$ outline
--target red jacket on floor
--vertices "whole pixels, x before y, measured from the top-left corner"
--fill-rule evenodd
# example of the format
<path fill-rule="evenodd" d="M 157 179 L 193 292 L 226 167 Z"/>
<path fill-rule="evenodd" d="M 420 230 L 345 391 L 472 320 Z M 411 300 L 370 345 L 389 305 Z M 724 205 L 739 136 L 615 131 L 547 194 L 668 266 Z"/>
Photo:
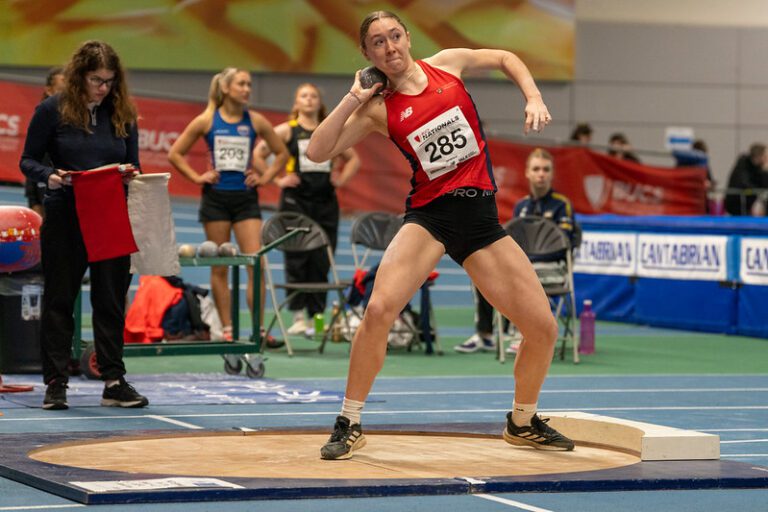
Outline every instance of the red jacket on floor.
<path fill-rule="evenodd" d="M 162 320 L 168 308 L 178 303 L 182 298 L 183 290 L 172 285 L 162 277 L 156 276 L 140 276 L 139 286 L 134 300 L 127 313 L 125 322 L 124 339 L 125 343 L 149 343 L 162 340 L 165 332 L 162 327 Z"/>

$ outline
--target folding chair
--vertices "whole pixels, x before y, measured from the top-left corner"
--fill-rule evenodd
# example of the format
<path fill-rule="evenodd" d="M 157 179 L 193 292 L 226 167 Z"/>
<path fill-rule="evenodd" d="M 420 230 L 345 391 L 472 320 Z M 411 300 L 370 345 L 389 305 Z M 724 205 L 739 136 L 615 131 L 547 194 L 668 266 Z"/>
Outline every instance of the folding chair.
<path fill-rule="evenodd" d="M 330 264 L 331 281 L 324 282 L 275 283 L 266 254 L 264 267 L 267 285 L 275 311 L 275 315 L 266 328 L 265 336 L 269 334 L 276 321 L 279 325 L 289 356 L 294 354 L 280 313 L 284 306 L 298 293 L 325 293 L 334 291 L 337 293 L 340 307 L 333 319 L 331 325 L 339 315 L 344 316 L 344 321 L 348 324 L 345 311 L 346 299 L 344 292 L 351 282 L 339 280 L 331 245 L 327 235 L 320 225 L 305 215 L 293 212 L 278 212 L 273 215 L 263 224 L 261 238 L 264 246 L 274 241 L 293 230 L 301 230 L 300 234 L 291 238 L 275 248 L 285 253 L 292 252 L 306 252 L 325 248 Z M 331 330 L 324 332 L 319 350 L 322 354 Z M 276 289 L 281 289 L 285 291 L 286 296 L 283 302 L 278 302 Z"/>
<path fill-rule="evenodd" d="M 372 251 L 384 251 L 397 233 L 402 224 L 402 219 L 394 214 L 382 212 L 369 212 L 356 217 L 352 225 L 350 236 L 355 269 L 363 269 Z M 361 248 L 365 249 L 361 254 L 357 251 Z"/>
<path fill-rule="evenodd" d="M 534 268 L 554 311 L 555 316 L 563 330 L 559 337 L 561 342 L 560 353 L 561 361 L 565 358 L 566 345 L 570 341 L 572 345 L 574 363 L 579 363 L 578 338 L 575 333 L 576 317 L 571 243 L 567 235 L 551 220 L 540 217 L 531 216 L 514 218 L 503 226 L 505 230 L 517 243 L 533 263 Z M 499 361 L 503 362 L 505 355 L 499 334 L 497 333 L 497 349 Z M 497 309 L 497 331 L 501 330 L 501 316 Z"/>
<path fill-rule="evenodd" d="M 350 237 L 354 262 L 356 270 L 364 270 L 368 258 L 373 251 L 384 251 L 402 226 L 402 217 L 390 213 L 380 212 L 371 212 L 360 215 L 356 218 L 352 225 Z M 420 302 L 419 325 L 414 325 L 406 319 L 403 323 L 403 334 L 409 334 L 413 336 L 407 346 L 409 351 L 423 338 L 425 345 L 425 353 L 431 355 L 434 351 L 433 344 L 437 347 L 438 353 L 442 353 L 438 339 L 434 313 L 431 302 L 430 289 L 434 280 L 427 280 L 420 288 Z"/>

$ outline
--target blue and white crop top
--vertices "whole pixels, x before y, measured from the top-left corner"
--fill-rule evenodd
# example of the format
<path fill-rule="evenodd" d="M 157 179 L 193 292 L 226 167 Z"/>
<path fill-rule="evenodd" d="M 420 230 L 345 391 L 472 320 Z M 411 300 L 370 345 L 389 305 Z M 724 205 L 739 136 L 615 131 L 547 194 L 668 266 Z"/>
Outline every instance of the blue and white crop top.
<path fill-rule="evenodd" d="M 244 174 L 251 166 L 252 153 L 257 137 L 248 111 L 244 111 L 241 120 L 236 123 L 229 123 L 222 119 L 218 109 L 214 113 L 212 127 L 205 137 L 210 152 L 213 167 L 220 172 L 220 181 L 211 187 L 216 190 L 247 190 Z"/>

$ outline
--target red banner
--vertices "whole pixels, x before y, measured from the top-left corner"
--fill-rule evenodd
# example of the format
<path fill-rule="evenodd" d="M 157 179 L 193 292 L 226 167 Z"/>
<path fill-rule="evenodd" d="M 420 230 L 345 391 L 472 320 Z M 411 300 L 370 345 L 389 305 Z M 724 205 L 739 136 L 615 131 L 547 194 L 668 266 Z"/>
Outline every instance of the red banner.
<path fill-rule="evenodd" d="M 696 215 L 705 213 L 705 170 L 697 168 L 657 168 L 616 159 L 584 148 L 572 147 L 546 148 L 553 153 L 556 165 L 554 188 L 571 199 L 576 213 L 612 213 L 626 215 Z M 410 184 L 411 172 L 406 161 L 394 145 L 380 135 L 371 135 L 356 146 L 362 161 L 361 170 L 338 194 L 343 211 L 380 211 L 402 212 Z M 166 158 L 169 148 L 190 121 L 203 110 L 203 104 L 136 97 L 140 118 L 140 162 L 144 172 L 167 172 L 172 169 Z M 18 166 L 30 118 L 42 94 L 39 87 L 0 81 L 0 181 L 21 182 L 23 178 Z M 497 198 L 501 221 L 510 218 L 515 203 L 529 192 L 524 173 L 525 161 L 533 146 L 491 139 L 489 145 L 499 192 Z M 174 171 L 169 186 L 172 195 L 198 196 L 201 189 Z M 202 172 L 210 165 L 204 141 L 199 141 L 188 155 L 192 167 Z M 277 187 L 271 184 L 260 191 L 260 202 L 266 205 L 277 205 L 279 194 Z M 274 125 L 286 120 L 286 113 L 261 110 Z"/>
<path fill-rule="evenodd" d="M 625 215 L 699 215 L 705 213 L 706 192 L 704 182 L 707 172 L 701 168 L 669 168 L 653 167 L 615 158 L 581 147 L 548 147 L 555 161 L 554 189 L 569 197 L 576 212 L 587 214 L 610 213 Z M 501 220 L 510 218 L 515 204 L 520 198 L 528 194 L 528 183 L 524 176 L 525 162 L 532 147 L 498 140 L 490 140 L 489 145 L 499 192 L 497 198 Z"/>

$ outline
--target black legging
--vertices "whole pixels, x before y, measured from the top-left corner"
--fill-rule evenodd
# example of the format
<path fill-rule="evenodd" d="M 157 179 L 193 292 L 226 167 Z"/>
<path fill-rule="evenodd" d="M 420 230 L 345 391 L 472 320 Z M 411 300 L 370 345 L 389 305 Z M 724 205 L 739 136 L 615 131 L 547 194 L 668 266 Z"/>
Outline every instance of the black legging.
<path fill-rule="evenodd" d="M 123 361 L 123 337 L 126 295 L 131 281 L 129 255 L 89 264 L 73 201 L 57 199 L 45 203 L 47 214 L 41 229 L 42 266 L 44 277 L 44 289 L 41 320 L 41 349 L 44 382 L 48 383 L 55 379 L 65 382 L 69 379 L 69 368 L 74 330 L 73 309 L 86 269 L 90 267 L 91 302 L 93 311 L 94 342 L 99 368 L 103 380 L 116 380 L 126 373 Z"/>
<path fill-rule="evenodd" d="M 337 197 L 334 193 L 326 197 L 308 199 L 296 193 L 290 189 L 284 189 L 280 202 L 279 210 L 301 213 L 308 216 L 321 226 L 329 238 L 332 250 L 335 254 L 338 233 L 339 215 L 339 209 Z M 284 253 L 286 282 L 290 283 L 301 282 L 328 282 L 328 274 L 330 265 L 325 248 L 303 253 Z M 289 303 L 289 309 L 293 311 L 299 311 L 305 308 L 310 317 L 325 311 L 328 294 L 324 293 L 300 294 L 293 297 Z"/>

